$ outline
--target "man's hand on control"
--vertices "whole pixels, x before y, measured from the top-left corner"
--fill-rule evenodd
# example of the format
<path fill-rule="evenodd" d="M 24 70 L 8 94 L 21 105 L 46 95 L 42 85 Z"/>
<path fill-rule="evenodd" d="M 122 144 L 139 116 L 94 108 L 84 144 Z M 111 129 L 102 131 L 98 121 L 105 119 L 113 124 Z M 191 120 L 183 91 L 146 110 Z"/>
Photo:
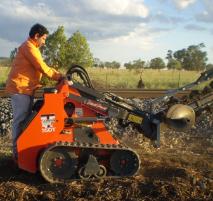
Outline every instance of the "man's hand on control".
<path fill-rule="evenodd" d="M 69 86 L 73 85 L 73 84 L 72 80 L 67 77 L 68 76 L 62 75 L 60 79 L 59 78 L 59 82 L 63 81 L 64 84 L 68 84 Z"/>

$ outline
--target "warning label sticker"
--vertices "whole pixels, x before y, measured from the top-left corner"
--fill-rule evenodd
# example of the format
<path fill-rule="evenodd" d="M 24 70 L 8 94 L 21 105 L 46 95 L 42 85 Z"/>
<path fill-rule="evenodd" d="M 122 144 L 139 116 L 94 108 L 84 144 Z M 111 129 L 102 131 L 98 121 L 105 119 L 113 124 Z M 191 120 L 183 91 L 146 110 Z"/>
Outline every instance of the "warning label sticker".
<path fill-rule="evenodd" d="M 48 133 L 55 132 L 55 125 L 54 127 L 55 119 L 56 119 L 54 114 L 48 114 L 46 115 L 41 115 L 41 116 L 42 132 L 44 133 Z"/>

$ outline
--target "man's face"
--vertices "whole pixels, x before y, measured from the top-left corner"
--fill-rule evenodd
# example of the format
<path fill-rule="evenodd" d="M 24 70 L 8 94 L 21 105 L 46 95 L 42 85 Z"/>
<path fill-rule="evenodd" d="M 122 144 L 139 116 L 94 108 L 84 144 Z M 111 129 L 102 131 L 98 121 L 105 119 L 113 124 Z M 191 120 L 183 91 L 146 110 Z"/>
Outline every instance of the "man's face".
<path fill-rule="evenodd" d="M 41 36 L 38 35 L 40 34 L 36 34 L 35 37 L 36 42 L 38 46 L 39 47 L 43 47 L 41 46 L 45 45 L 46 37 L 47 39 L 47 34 L 45 34 Z"/>

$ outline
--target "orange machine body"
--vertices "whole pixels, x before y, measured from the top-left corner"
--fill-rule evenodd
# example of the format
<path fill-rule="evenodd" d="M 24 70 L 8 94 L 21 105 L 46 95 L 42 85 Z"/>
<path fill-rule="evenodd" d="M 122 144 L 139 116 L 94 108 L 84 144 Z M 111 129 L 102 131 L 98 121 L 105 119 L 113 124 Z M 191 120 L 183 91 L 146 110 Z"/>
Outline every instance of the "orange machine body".
<path fill-rule="evenodd" d="M 56 93 L 44 93 L 43 98 L 43 104 L 39 110 L 35 113 L 31 119 L 28 124 L 19 137 L 17 141 L 18 159 L 18 166 L 22 169 L 34 173 L 38 170 L 38 161 L 39 157 L 43 150 L 52 144 L 59 142 L 69 142 L 71 143 L 75 141 L 73 133 L 73 129 L 79 126 L 78 124 L 73 124 L 70 126 L 65 126 L 65 120 L 68 116 L 64 108 L 65 103 L 70 103 L 74 106 L 73 111 L 71 118 L 86 117 L 96 117 L 97 113 L 89 108 L 82 105 L 83 104 L 70 98 L 69 95 L 71 94 L 79 97 L 81 96 L 77 90 L 73 88 L 66 84 L 59 84 L 56 89 L 57 89 Z M 101 144 L 119 144 L 118 140 L 112 137 L 112 136 L 107 130 L 104 123 L 100 121 L 90 123 L 86 123 L 85 127 L 90 127 L 98 138 Z"/>

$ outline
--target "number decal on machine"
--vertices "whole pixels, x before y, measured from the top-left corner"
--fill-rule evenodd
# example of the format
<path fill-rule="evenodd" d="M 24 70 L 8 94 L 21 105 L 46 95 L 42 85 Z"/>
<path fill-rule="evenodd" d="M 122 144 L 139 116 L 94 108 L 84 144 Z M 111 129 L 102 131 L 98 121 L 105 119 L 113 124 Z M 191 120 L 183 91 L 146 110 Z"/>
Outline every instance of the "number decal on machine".
<path fill-rule="evenodd" d="M 55 132 L 55 126 L 54 128 L 55 119 L 55 115 L 53 114 L 48 114 L 46 115 L 41 115 L 41 116 L 42 132 L 44 133 L 48 133 Z"/>
<path fill-rule="evenodd" d="M 129 114 L 128 119 L 129 121 L 139 124 L 141 124 L 143 120 L 143 118 L 132 114 Z"/>

